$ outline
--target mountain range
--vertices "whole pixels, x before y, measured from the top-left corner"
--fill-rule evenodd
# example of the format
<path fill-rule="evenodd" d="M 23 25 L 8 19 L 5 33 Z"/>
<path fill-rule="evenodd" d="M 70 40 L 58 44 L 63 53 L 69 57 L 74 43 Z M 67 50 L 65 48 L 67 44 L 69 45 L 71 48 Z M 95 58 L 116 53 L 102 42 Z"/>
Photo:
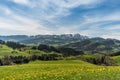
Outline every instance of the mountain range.
<path fill-rule="evenodd" d="M 78 34 L 64 34 L 60 35 L 38 35 L 34 36 L 20 35 L 4 36 L 0 36 L 0 39 L 6 41 L 13 41 L 18 42 L 29 45 L 37 45 L 41 44 L 57 47 L 63 47 L 72 48 L 78 51 L 83 51 L 91 53 L 109 53 L 116 52 L 120 50 L 120 41 L 115 39 L 106 39 L 98 37 L 94 38 L 89 38 L 89 37 Z"/>
<path fill-rule="evenodd" d="M 79 34 L 63 34 L 61 35 L 38 35 L 34 36 L 20 35 L 5 36 L 0 36 L 0 39 L 6 41 L 14 41 L 26 44 L 30 44 L 35 45 L 42 44 L 56 46 L 62 45 L 70 43 L 79 41 L 84 40 L 89 38 L 87 36 L 83 36 Z"/>

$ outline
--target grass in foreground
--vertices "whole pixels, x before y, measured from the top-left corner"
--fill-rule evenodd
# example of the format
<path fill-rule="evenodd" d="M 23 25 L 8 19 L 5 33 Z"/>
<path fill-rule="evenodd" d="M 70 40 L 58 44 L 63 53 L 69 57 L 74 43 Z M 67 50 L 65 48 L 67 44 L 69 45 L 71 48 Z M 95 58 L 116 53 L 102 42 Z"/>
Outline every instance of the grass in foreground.
<path fill-rule="evenodd" d="M 0 80 L 120 80 L 120 68 L 119 66 L 113 67 L 97 66 L 93 65 L 86 62 L 75 60 L 62 60 L 60 61 L 39 61 L 31 62 L 28 64 L 19 65 L 9 66 L 1 66 L 0 69 Z"/>

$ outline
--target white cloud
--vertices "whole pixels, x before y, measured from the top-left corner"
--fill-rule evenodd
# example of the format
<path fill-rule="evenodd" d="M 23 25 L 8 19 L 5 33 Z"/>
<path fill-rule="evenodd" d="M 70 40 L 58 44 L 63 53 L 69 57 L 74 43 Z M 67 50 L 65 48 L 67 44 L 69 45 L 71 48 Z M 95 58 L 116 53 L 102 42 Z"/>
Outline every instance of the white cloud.
<path fill-rule="evenodd" d="M 34 34 L 51 34 L 52 31 L 44 26 L 39 22 L 36 20 L 34 20 L 25 16 L 19 15 L 15 13 L 15 12 L 10 9 L 6 7 L 2 7 L 2 12 L 3 10 L 6 15 L 2 16 L 0 16 L 0 23 L 1 27 L 0 25 L 0 31 L 5 31 L 3 34 L 5 33 L 6 34 L 6 31 L 9 31 L 7 34 L 11 34 L 9 32 L 11 31 L 12 34 L 12 31 L 14 31 L 13 34 L 17 32 L 17 33 L 33 35 Z"/>
<path fill-rule="evenodd" d="M 0 23 L 1 27 L 0 25 L 0 30 L 13 31 L 17 31 L 19 33 L 24 34 L 25 33 L 29 35 L 32 34 L 30 35 L 37 34 L 48 34 L 49 33 L 50 35 L 51 31 L 50 30 L 44 27 L 42 26 L 44 25 L 38 24 L 38 23 L 31 20 L 30 19 L 22 18 L 22 21 L 19 19 L 17 17 L 16 22 L 15 20 L 11 21 L 12 20 L 7 20 L 7 21 L 2 19 L 2 21 L 0 18 Z M 19 20 L 18 22 L 17 20 L 17 18 Z"/>
<path fill-rule="evenodd" d="M 10 15 L 12 12 L 8 7 L 0 5 L 0 12 L 4 14 L 5 15 Z"/>
<path fill-rule="evenodd" d="M 106 29 L 111 30 L 120 30 L 120 24 L 115 25 L 117 24 L 113 25 L 111 25 L 107 27 L 106 28 Z"/>
<path fill-rule="evenodd" d="M 103 1 L 105 0 L 97 1 L 99 0 L 83 0 L 85 1 L 81 0 L 66 0 L 68 1 L 62 0 L 31 0 L 33 1 L 29 1 L 29 5 L 28 4 L 26 4 L 31 7 L 33 11 L 32 13 L 37 15 L 38 16 L 43 17 L 41 18 L 50 22 L 56 22 L 58 18 L 59 19 L 60 17 L 64 17 L 70 15 L 71 13 L 70 9 L 75 8 L 79 6 L 84 6 L 82 5 L 89 7 L 87 6 L 93 5 L 91 6 L 98 4 Z"/>
<path fill-rule="evenodd" d="M 100 36 L 106 39 L 109 38 L 116 39 L 120 40 L 120 35 L 102 35 L 104 36 Z"/>
<path fill-rule="evenodd" d="M 100 3 L 104 1 L 105 0 L 99 0 L 101 1 L 95 0 L 10 0 L 12 1 L 19 4 L 23 4 L 31 8 L 31 13 L 33 14 L 29 15 L 33 17 L 38 17 L 38 16 L 43 20 L 48 21 L 52 23 L 58 23 L 56 22 L 60 19 L 59 18 L 67 16 L 71 14 L 71 13 L 70 9 L 75 8 L 80 6 L 84 7 L 82 6 L 87 6 L 88 9 L 92 4 L 92 6 Z"/>
<path fill-rule="evenodd" d="M 19 4 L 28 4 L 29 2 L 29 0 L 10 0 L 12 1 Z"/>
<path fill-rule="evenodd" d="M 120 13 L 118 10 L 117 12 L 113 12 L 108 14 L 102 14 L 102 13 L 99 15 L 94 15 L 90 16 L 86 15 L 88 16 L 85 15 L 84 17 L 84 21 L 78 25 L 77 24 L 79 31 L 80 29 L 80 33 L 84 35 L 86 35 L 92 37 L 99 37 L 100 36 L 104 38 L 111 38 L 120 39 L 119 34 L 120 34 L 119 29 L 120 31 L 120 24 L 116 23 L 118 24 L 112 24 L 113 22 L 120 21 L 120 15 L 119 17 Z"/>
<path fill-rule="evenodd" d="M 16 33 L 21 34 L 26 34 L 30 35 L 41 34 L 50 34 L 53 32 L 48 28 L 46 27 L 38 21 L 28 17 L 17 14 L 12 10 L 6 7 L 3 7 L 3 5 L 0 9 L 1 10 L 6 14 L 4 16 L 0 16 L 0 26 L 1 24 L 0 28 L 0 32 L 2 32 L 2 34 L 12 34 L 10 33 L 15 34 L 15 33 L 18 34 Z"/>
<path fill-rule="evenodd" d="M 95 4 L 94 5 L 99 3 L 100 2 L 102 1 L 92 0 L 76 0 L 78 1 L 74 0 L 70 0 L 64 4 L 63 7 L 68 8 L 72 8 L 77 7 L 83 5 L 88 5 L 86 6 L 93 4 L 91 5 Z"/>
<path fill-rule="evenodd" d="M 119 21 L 120 20 L 120 16 L 118 15 L 120 15 L 120 11 L 115 11 L 117 12 L 112 12 L 108 14 L 100 13 L 100 15 L 96 15 L 92 16 L 94 15 L 90 16 L 92 15 L 89 16 L 85 15 L 83 16 L 85 20 L 84 21 L 83 26 L 85 24 L 89 24 L 94 23 L 92 24 L 99 22 L 112 21 Z M 97 13 L 96 12 L 96 14 L 97 14 Z"/>
<path fill-rule="evenodd" d="M 73 26 L 66 26 L 62 27 L 57 27 L 55 31 L 55 29 L 53 30 L 53 34 L 66 34 L 79 33 L 75 30 L 77 30 L 77 28 Z"/>
<path fill-rule="evenodd" d="M 94 27 L 94 26 L 97 26 L 100 27 L 101 26 L 101 27 L 105 27 L 105 26 L 101 26 L 102 24 L 104 24 L 108 22 L 109 23 L 113 22 L 113 21 L 120 21 L 120 16 L 119 15 L 120 15 L 120 11 L 117 12 L 113 12 L 109 14 L 102 14 L 102 13 L 100 15 L 95 15 L 95 16 L 92 15 L 92 16 L 88 16 L 86 15 L 84 16 L 84 19 L 83 21 L 82 24 L 78 25 L 82 27 L 86 26 L 86 25 L 89 25 L 88 27 Z M 113 24 L 114 27 L 118 28 L 119 27 L 119 24 L 117 25 L 116 24 Z M 107 29 L 108 27 L 113 27 L 110 25 L 110 26 L 106 27 Z M 111 29 L 113 29 L 111 28 Z M 109 25 L 109 24 L 108 25 Z M 107 25 L 106 26 L 107 26 Z M 115 28 L 114 29 L 115 29 Z"/>
<path fill-rule="evenodd" d="M 97 4 L 105 0 L 97 1 L 99 0 L 76 0 L 78 1 L 74 0 L 10 0 L 10 1 L 20 4 L 26 4 L 27 5 L 29 3 L 33 5 L 34 5 L 34 7 L 40 7 L 45 9 L 46 8 L 51 5 L 55 5 L 62 8 L 72 8 L 77 7 L 83 5 Z M 37 6 L 35 6 L 35 5 L 36 5 Z"/>

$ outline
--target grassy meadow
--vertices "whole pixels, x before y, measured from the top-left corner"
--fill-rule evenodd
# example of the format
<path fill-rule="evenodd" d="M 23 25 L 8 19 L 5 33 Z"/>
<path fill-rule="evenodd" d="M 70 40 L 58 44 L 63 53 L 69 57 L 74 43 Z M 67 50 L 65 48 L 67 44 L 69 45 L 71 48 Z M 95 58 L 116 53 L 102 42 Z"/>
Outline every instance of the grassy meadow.
<path fill-rule="evenodd" d="M 77 60 L 61 60 L 57 61 L 37 61 L 31 62 L 28 64 L 17 65 L 11 66 L 1 66 L 0 69 L 0 80 L 119 80 L 120 78 L 120 67 L 118 66 L 97 66 L 83 61 Z"/>

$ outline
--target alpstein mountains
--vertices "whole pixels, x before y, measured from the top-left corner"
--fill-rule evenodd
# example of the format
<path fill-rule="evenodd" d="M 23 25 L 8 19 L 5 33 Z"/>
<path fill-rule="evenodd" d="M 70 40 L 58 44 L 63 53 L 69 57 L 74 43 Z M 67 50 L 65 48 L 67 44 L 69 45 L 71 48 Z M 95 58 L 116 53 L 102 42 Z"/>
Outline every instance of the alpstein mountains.
<path fill-rule="evenodd" d="M 83 36 L 79 34 L 63 34 L 61 35 L 40 35 L 32 36 L 20 35 L 6 36 L 0 36 L 0 39 L 6 41 L 10 41 L 8 40 L 13 41 L 21 42 L 21 43 L 34 45 L 43 44 L 49 45 L 56 46 L 64 45 L 69 43 L 76 42 L 87 39 L 89 38 L 87 36 Z"/>

